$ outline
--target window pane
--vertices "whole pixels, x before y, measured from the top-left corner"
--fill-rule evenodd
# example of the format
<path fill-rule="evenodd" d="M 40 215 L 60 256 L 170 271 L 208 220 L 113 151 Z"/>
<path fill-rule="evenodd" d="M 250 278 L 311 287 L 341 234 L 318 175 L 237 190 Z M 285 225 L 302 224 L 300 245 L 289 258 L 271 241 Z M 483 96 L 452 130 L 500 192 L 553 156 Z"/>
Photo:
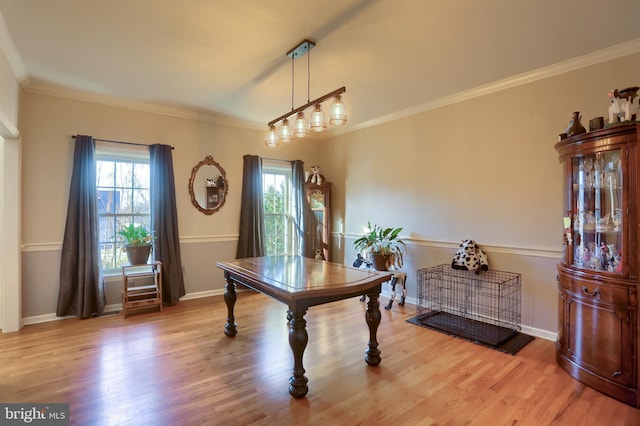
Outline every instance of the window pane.
<path fill-rule="evenodd" d="M 120 209 L 115 212 L 121 214 L 126 213 L 131 213 L 133 212 L 133 208 L 132 191 L 130 190 L 122 190 L 121 192 L 121 196 Z"/>
<path fill-rule="evenodd" d="M 290 197 L 290 186 L 291 174 L 288 168 L 272 168 L 265 167 L 263 170 L 263 196 L 265 217 L 266 245 L 267 255 L 276 255 L 291 254 L 291 247 L 293 247 L 293 242 L 288 240 L 292 239 L 292 234 L 289 230 L 291 226 Z"/>
<path fill-rule="evenodd" d="M 96 161 L 97 175 L 97 186 L 100 187 L 109 186 L 113 186 L 115 170 L 115 163 L 112 161 Z"/>
<path fill-rule="evenodd" d="M 115 172 L 115 186 L 118 187 L 131 188 L 133 184 L 133 164 L 129 162 L 116 162 Z"/>
<path fill-rule="evenodd" d="M 133 191 L 133 213 L 142 213 L 149 212 L 150 200 L 150 189 L 138 189 Z"/>
<path fill-rule="evenodd" d="M 120 266 L 129 262 L 123 249 L 123 243 L 117 232 L 129 224 L 142 225 L 151 231 L 150 220 L 150 179 L 148 162 L 137 162 L 129 160 L 119 160 L 111 158 L 102 158 L 96 162 L 97 193 L 99 229 L 99 246 L 102 270 L 115 270 Z"/>
<path fill-rule="evenodd" d="M 136 163 L 133 168 L 133 182 L 134 182 L 133 186 L 136 188 L 143 188 L 148 189 L 150 185 L 150 173 L 149 164 L 144 164 Z"/>

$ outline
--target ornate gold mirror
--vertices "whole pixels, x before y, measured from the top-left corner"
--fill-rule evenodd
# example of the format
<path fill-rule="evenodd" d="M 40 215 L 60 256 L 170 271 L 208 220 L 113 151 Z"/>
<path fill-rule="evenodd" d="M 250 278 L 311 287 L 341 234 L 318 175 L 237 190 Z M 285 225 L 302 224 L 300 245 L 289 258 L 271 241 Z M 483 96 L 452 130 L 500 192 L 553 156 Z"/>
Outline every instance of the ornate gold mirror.
<path fill-rule="evenodd" d="M 211 156 L 206 156 L 205 159 L 193 167 L 189 183 L 189 191 L 192 203 L 198 210 L 207 215 L 213 214 L 221 208 L 225 202 L 228 190 L 228 184 L 225 171 Z"/>

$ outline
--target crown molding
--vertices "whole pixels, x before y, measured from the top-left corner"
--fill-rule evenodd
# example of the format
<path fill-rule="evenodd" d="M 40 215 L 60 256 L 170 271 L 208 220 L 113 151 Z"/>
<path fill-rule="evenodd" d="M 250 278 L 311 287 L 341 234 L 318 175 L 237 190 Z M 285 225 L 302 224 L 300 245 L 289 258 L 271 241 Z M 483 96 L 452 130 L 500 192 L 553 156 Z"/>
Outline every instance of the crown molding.
<path fill-rule="evenodd" d="M 541 68 L 453 94 L 387 115 L 351 127 L 350 131 L 366 128 L 436 109 L 464 101 L 512 88 L 543 79 L 559 75 L 604 62 L 640 52 L 640 37 L 632 40 Z"/>
<path fill-rule="evenodd" d="M 73 89 L 36 79 L 31 78 L 26 80 L 22 85 L 23 90 L 33 93 L 99 104 L 157 114 L 200 121 L 205 122 L 249 129 L 255 129 L 264 130 L 264 124 L 251 123 L 216 114 L 212 112 L 195 108 L 181 107 L 177 107 L 101 94 Z"/>

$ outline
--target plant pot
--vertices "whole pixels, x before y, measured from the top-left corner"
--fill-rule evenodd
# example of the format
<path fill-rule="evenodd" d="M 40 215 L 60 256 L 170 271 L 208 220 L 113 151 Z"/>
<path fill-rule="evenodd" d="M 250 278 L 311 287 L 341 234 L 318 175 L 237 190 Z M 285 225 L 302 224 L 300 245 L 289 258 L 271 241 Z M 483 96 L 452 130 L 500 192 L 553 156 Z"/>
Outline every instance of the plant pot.
<path fill-rule="evenodd" d="M 391 256 L 387 255 L 377 254 L 371 254 L 371 258 L 374 268 L 375 269 L 379 271 L 387 271 L 389 266 L 391 263 Z"/>
<path fill-rule="evenodd" d="M 125 247 L 125 251 L 127 255 L 130 265 L 137 265 L 146 264 L 148 260 L 152 245 L 146 245 L 144 246 L 129 246 Z"/>

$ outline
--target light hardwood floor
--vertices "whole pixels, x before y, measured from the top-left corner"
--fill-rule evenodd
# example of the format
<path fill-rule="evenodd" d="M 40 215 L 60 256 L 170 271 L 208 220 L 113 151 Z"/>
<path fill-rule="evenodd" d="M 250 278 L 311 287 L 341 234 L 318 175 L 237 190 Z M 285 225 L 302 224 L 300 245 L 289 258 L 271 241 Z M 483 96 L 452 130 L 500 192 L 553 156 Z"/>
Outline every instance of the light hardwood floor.
<path fill-rule="evenodd" d="M 310 308 L 306 316 L 309 342 L 303 358 L 310 389 L 306 399 L 292 399 L 288 393 L 288 380 L 291 375 L 292 357 L 288 342 L 285 306 L 265 296 L 248 291 L 239 292 L 235 311 L 240 333 L 233 339 L 222 334 L 227 311 L 222 296 L 186 301 L 159 312 L 144 313 L 123 319 L 119 314 L 86 320 L 66 320 L 28 326 L 19 332 L 0 334 L 0 402 L 70 402 L 71 425 L 414 425 L 640 425 L 640 411 L 583 386 L 555 365 L 553 342 L 537 339 L 513 356 L 405 322 L 416 313 L 413 306 L 398 307 L 396 303 L 390 312 L 382 309 L 387 299 L 381 298 L 382 321 L 378 333 L 382 358 L 380 367 L 368 367 L 363 359 L 369 333 L 363 316 L 367 306 L 356 298 Z"/>

